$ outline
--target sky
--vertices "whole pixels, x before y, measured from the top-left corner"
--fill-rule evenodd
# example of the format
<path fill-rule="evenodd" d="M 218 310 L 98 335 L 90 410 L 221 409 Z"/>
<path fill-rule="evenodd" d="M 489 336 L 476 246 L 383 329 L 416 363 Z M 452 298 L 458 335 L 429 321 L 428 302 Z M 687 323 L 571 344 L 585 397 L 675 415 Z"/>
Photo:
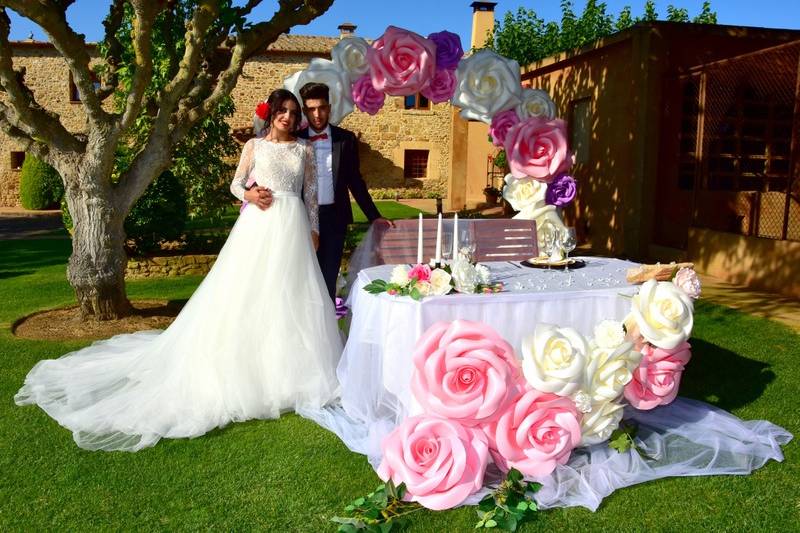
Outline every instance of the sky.
<path fill-rule="evenodd" d="M 294 28 L 293 34 L 338 36 L 338 26 L 345 21 L 357 25 L 356 34 L 367 38 L 379 37 L 388 25 L 395 25 L 424 35 L 445 29 L 460 34 L 464 48 L 468 48 L 470 43 L 472 11 L 469 0 L 335 0 L 331 8 L 322 16 L 307 25 Z M 716 11 L 719 24 L 800 29 L 800 0 L 711 0 L 712 9 Z M 107 13 L 109 2 L 104 0 L 77 0 L 67 11 L 68 20 L 75 30 L 86 35 L 88 41 L 102 40 L 102 20 Z M 560 19 L 560 0 L 512 1 L 499 0 L 495 9 L 495 17 L 500 20 L 507 11 L 515 11 L 520 7 L 534 10 L 547 21 Z M 11 40 L 27 39 L 32 31 L 35 40 L 46 40 L 46 36 L 39 27 L 11 12 Z M 668 4 L 688 9 L 690 18 L 698 14 L 702 6 L 702 0 L 682 0 L 660 1 L 656 2 L 658 14 L 665 17 Z M 642 13 L 645 0 L 606 0 L 607 12 L 617 15 L 624 6 L 630 5 L 635 16 Z M 269 17 L 277 8 L 277 0 L 266 0 L 252 15 L 259 21 Z M 574 0 L 575 12 L 581 13 L 585 0 Z M 234 4 L 242 4 L 243 0 L 237 0 Z"/>

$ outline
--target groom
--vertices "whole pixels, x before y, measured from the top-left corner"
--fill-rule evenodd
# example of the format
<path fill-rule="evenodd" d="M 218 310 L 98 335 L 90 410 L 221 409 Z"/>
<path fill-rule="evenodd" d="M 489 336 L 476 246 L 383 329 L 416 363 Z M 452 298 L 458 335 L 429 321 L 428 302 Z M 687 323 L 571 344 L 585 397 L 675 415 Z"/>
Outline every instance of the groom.
<path fill-rule="evenodd" d="M 300 89 L 304 113 L 310 126 L 300 131 L 298 136 L 312 141 L 317 162 L 320 241 L 317 256 L 330 297 L 335 299 L 336 283 L 342 257 L 347 226 L 354 221 L 349 197 L 351 193 L 370 222 L 387 225 L 394 224 L 381 216 L 372 199 L 360 172 L 357 140 L 352 132 L 329 124 L 330 111 L 329 90 L 326 85 L 319 83 L 308 83 Z"/>

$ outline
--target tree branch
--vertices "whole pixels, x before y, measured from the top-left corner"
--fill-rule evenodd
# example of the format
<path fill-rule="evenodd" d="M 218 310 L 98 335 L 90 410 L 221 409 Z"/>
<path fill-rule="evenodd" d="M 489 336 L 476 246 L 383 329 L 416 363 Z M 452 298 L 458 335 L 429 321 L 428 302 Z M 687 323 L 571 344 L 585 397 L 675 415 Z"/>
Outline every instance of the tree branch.
<path fill-rule="evenodd" d="M 104 39 L 106 47 L 105 60 L 105 71 L 103 72 L 101 85 L 97 93 L 98 99 L 102 101 L 115 92 L 118 86 L 119 81 L 117 73 L 118 68 L 122 61 L 123 47 L 118 38 L 117 35 L 121 27 L 124 16 L 124 0 L 113 0 L 109 9 L 109 13 L 103 23 L 105 30 L 105 34 Z"/>
<path fill-rule="evenodd" d="M 131 87 L 127 97 L 125 109 L 119 122 L 119 129 L 124 132 L 133 122 L 141 110 L 145 92 L 152 79 L 152 38 L 154 22 L 159 12 L 163 8 L 163 4 L 146 0 L 136 0 L 132 2 L 134 11 L 133 30 L 133 46 L 135 54 L 135 70 L 131 83 Z"/>
<path fill-rule="evenodd" d="M 171 138 L 173 143 L 178 143 L 196 123 L 209 115 L 232 90 L 237 82 L 245 61 L 277 39 L 281 35 L 294 26 L 306 24 L 325 13 L 334 0 L 280 0 L 278 9 L 269 21 L 261 22 L 241 32 L 233 49 L 229 66 L 219 77 L 212 93 L 198 104 L 193 107 L 180 110 L 174 122 L 177 126 L 172 130 Z"/>
<path fill-rule="evenodd" d="M 44 109 L 37 103 L 33 94 L 23 81 L 24 72 L 16 72 L 13 68 L 12 52 L 8 37 L 10 30 L 10 20 L 4 8 L 0 7 L 0 85 L 7 95 L 11 108 L 2 105 L 3 118 L 17 129 L 32 137 L 34 131 L 47 143 L 52 145 L 62 151 L 80 152 L 84 150 L 84 144 L 80 141 L 61 124 L 58 116 Z"/>
<path fill-rule="evenodd" d="M 90 122 L 98 123 L 107 123 L 111 121 L 110 115 L 103 110 L 100 100 L 95 92 L 94 85 L 89 67 L 90 59 L 84 36 L 74 32 L 66 20 L 66 10 L 61 8 L 65 1 L 49 0 L 39 0 L 35 2 L 28 0 L 0 0 L 0 6 L 6 6 L 39 25 L 48 35 L 52 43 L 65 59 L 72 73 L 74 82 L 80 94 L 82 104 L 85 108 Z"/>

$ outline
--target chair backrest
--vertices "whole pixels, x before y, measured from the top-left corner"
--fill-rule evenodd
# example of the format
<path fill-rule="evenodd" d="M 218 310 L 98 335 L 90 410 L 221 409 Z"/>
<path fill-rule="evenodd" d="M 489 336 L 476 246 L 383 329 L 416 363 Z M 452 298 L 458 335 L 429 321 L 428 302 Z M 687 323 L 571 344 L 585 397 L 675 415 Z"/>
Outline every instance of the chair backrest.
<path fill-rule="evenodd" d="M 469 228 L 476 244 L 475 257 L 476 261 L 491 261 L 524 260 L 538 255 L 535 221 L 529 220 L 502 219 L 461 219 L 459 223 L 459 232 Z M 418 220 L 414 219 L 395 220 L 395 227 L 386 229 L 377 239 L 376 261 L 380 264 L 413 264 L 417 261 Z M 429 218 L 423 220 L 423 261 L 427 262 L 434 256 L 437 220 Z M 452 246 L 452 241 L 453 219 L 444 219 L 442 232 L 448 236 L 443 245 Z"/>

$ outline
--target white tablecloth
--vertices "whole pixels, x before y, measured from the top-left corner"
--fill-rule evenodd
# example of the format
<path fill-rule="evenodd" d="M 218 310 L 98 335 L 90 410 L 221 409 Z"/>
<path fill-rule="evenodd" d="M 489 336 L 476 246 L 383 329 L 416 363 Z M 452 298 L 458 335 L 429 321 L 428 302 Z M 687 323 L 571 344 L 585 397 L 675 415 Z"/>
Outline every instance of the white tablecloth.
<path fill-rule="evenodd" d="M 386 421 L 392 426 L 413 411 L 410 383 L 412 372 L 411 356 L 416 341 L 426 329 L 436 322 L 463 319 L 482 322 L 490 325 L 518 351 L 523 337 L 533 332 L 537 323 L 548 323 L 573 327 L 583 334 L 591 336 L 594 325 L 605 319 L 622 320 L 630 310 L 630 297 L 639 290 L 625 281 L 626 270 L 637 264 L 615 258 L 583 258 L 587 266 L 569 272 L 522 267 L 517 262 L 487 263 L 494 280 L 504 281 L 506 292 L 474 295 L 461 294 L 425 298 L 421 301 L 385 294 L 373 295 L 363 290 L 363 286 L 376 279 L 389 280 L 393 265 L 382 265 L 362 270 L 352 288 L 348 300 L 352 315 L 348 338 L 337 372 L 342 388 L 342 404 L 348 415 L 360 422 Z"/>

